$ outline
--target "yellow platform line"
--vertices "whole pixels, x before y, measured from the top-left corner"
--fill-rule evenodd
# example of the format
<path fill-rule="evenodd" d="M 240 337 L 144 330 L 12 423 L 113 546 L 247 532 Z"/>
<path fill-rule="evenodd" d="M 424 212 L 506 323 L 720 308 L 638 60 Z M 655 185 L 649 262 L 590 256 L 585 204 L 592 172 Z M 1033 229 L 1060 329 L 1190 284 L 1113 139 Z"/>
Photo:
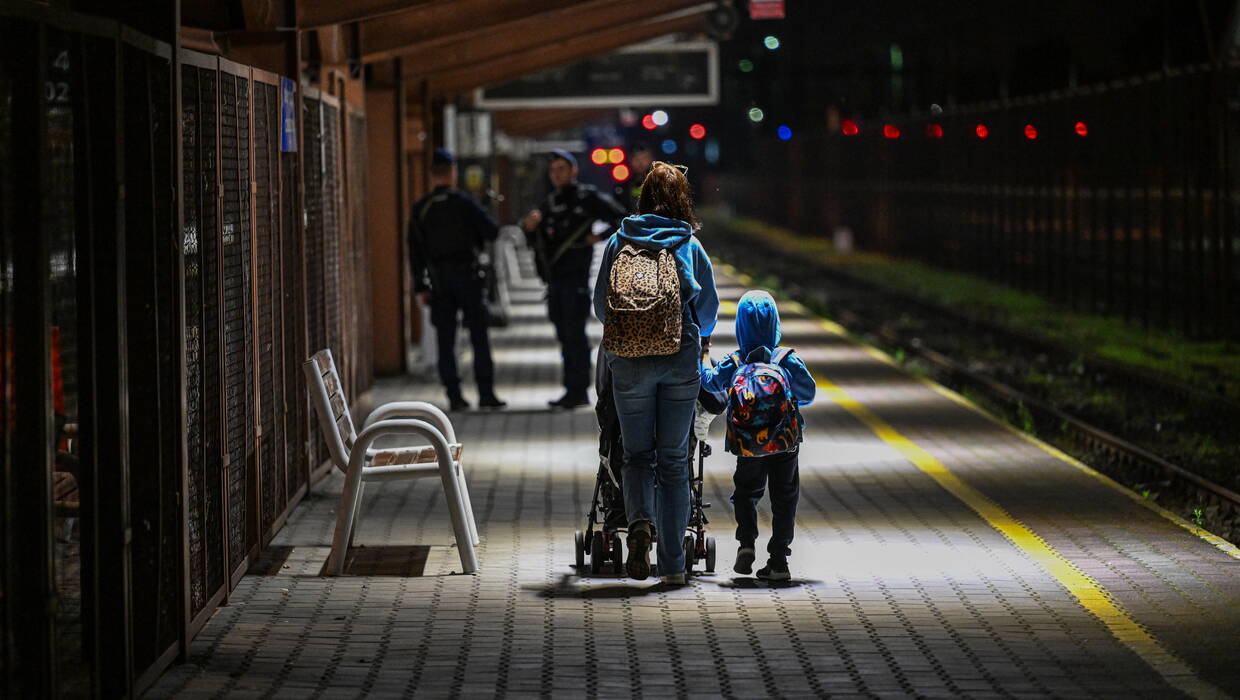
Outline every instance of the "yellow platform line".
<path fill-rule="evenodd" d="M 1194 697 L 1205 698 L 1227 698 L 1227 694 L 1197 676 L 1191 667 L 1164 647 L 1142 626 L 1133 620 L 1103 586 L 1082 571 L 1042 538 L 984 494 L 968 484 L 922 447 L 906 437 L 834 383 L 820 377 L 817 383 L 820 392 L 866 425 L 873 433 L 943 488 L 979 515 L 985 522 L 1003 535 L 1047 572 L 1112 633 L 1118 641 L 1135 653 L 1172 686 Z"/>

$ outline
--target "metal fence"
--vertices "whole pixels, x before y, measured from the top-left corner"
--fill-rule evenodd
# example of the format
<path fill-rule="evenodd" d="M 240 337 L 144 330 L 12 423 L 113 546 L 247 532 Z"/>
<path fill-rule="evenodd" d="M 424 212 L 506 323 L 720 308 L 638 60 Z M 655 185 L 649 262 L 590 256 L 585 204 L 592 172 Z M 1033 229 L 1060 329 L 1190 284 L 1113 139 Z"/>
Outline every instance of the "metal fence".
<path fill-rule="evenodd" d="M 311 89 L 298 90 L 298 150 L 282 150 L 281 78 L 213 56 L 172 49 L 113 23 L 32 4 L 0 11 L 0 382 L 3 468 L 0 487 L 0 695 L 16 697 L 92 694 L 109 697 L 139 692 L 180 652 L 228 594 L 307 490 L 323 455 L 309 419 L 300 365 L 310 353 L 328 345 L 343 360 L 355 397 L 370 385 L 369 281 L 364 211 L 364 148 L 343 145 L 364 139 L 365 115 Z"/>
<path fill-rule="evenodd" d="M 916 116 L 857 122 L 858 133 L 761 146 L 763 181 L 750 177 L 727 179 L 725 198 L 748 211 L 812 234 L 843 225 L 854 229 L 861 246 L 987 277 L 1038 293 L 1076 309 L 1119 316 L 1136 323 L 1169 328 L 1200 338 L 1240 336 L 1240 233 L 1237 228 L 1240 199 L 1240 152 L 1237 67 L 1192 66 L 1104 84 Z"/>

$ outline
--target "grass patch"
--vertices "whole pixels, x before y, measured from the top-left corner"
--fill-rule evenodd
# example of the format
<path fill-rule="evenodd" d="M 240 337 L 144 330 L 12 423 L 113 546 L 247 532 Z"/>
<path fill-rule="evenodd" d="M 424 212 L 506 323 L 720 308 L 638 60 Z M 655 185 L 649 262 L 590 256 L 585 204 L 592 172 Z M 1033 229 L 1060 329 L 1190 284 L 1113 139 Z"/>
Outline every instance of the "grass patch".
<path fill-rule="evenodd" d="M 951 308 L 966 315 L 1044 339 L 1063 347 L 1076 348 L 1087 354 L 1219 392 L 1233 398 L 1240 398 L 1240 343 L 1232 341 L 1194 341 L 1166 329 L 1141 329 L 1116 318 L 1073 311 L 1052 303 L 1036 295 L 972 275 L 942 270 L 914 260 L 898 259 L 871 252 L 840 253 L 824 238 L 801 236 L 792 231 L 754 219 L 722 217 L 718 212 L 702 211 L 706 225 L 726 229 L 737 234 L 761 240 L 766 245 L 816 261 L 864 280 Z"/>

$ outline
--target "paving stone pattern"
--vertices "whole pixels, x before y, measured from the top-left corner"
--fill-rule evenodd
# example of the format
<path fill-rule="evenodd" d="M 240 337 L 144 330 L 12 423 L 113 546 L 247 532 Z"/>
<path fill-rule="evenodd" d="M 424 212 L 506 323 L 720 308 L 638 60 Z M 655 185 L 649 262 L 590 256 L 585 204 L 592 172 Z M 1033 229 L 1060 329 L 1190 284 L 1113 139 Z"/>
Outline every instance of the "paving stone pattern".
<path fill-rule="evenodd" d="M 347 577 L 318 577 L 330 543 L 341 474 L 331 476 L 297 509 L 266 555 L 192 643 L 186 663 L 170 668 L 147 697 L 547 697 L 1152 697 L 1178 697 L 1177 691 L 1111 634 L 1034 561 L 840 408 L 824 401 L 806 409 L 807 438 L 801 459 L 802 489 L 790 583 L 772 585 L 731 573 L 735 544 L 729 497 L 732 466 L 715 423 L 716 454 L 706 463 L 710 526 L 720 543 L 719 571 L 680 589 L 608 576 L 574 575 L 572 531 L 582 527 L 597 465 L 597 430 L 592 411 L 548 413 L 544 401 L 558 395 L 559 354 L 535 284 L 517 288 L 514 323 L 493 335 L 500 393 L 513 404 L 508 412 L 455 414 L 482 540 L 478 575 L 462 576 L 438 483 L 430 480 L 372 485 L 367 491 Z M 1240 694 L 1240 562 L 1110 488 L 822 329 L 814 320 L 785 310 L 785 344 L 796 347 L 815 373 L 837 384 L 1015 516 L 1105 587 L 1131 616 L 1218 688 Z M 437 385 L 409 380 L 384 380 L 376 388 L 376 402 L 416 398 L 443 403 Z M 732 321 L 725 317 L 716 336 L 716 356 L 730 349 Z M 744 288 L 721 278 L 721 295 L 735 301 Z"/>

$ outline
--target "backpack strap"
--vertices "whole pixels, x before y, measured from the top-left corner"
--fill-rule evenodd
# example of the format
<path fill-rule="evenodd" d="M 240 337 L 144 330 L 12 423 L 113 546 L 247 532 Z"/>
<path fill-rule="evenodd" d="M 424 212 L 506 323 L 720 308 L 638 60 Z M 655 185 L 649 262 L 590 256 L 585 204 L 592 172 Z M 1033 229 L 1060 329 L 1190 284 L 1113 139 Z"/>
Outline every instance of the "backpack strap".
<path fill-rule="evenodd" d="M 770 357 L 770 364 L 779 366 L 785 358 L 793 352 L 793 348 L 783 347 L 777 347 Z"/>
<path fill-rule="evenodd" d="M 739 368 L 744 364 L 738 352 L 731 352 L 727 357 L 733 360 L 734 364 Z"/>

